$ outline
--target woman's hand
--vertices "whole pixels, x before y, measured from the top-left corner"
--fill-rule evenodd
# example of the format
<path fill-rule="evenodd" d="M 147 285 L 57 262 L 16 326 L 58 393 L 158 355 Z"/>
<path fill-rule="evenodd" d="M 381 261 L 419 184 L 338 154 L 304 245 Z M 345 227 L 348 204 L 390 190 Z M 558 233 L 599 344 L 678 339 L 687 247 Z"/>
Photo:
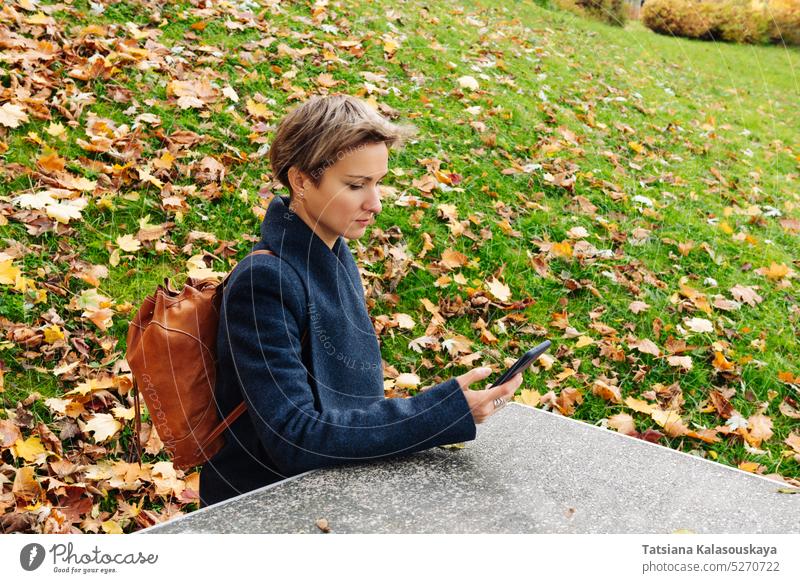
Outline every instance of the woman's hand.
<path fill-rule="evenodd" d="M 470 389 L 469 385 L 485 378 L 493 371 L 487 367 L 478 367 L 456 377 L 464 393 L 476 424 L 482 423 L 494 413 L 502 408 L 494 405 L 494 399 L 501 398 L 507 402 L 512 399 L 517 389 L 523 381 L 522 373 L 517 374 L 505 383 L 495 387 L 478 391 Z"/>

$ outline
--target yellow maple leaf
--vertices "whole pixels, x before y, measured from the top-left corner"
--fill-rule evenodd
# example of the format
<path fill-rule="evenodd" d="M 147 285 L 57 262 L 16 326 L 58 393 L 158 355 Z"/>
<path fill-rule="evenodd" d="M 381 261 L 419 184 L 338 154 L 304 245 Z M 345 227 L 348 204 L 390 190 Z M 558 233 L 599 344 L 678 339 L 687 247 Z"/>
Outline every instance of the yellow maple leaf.
<path fill-rule="evenodd" d="M 127 252 L 133 252 L 138 251 L 141 247 L 141 242 L 130 234 L 119 236 L 116 238 L 116 242 L 120 249 Z"/>
<path fill-rule="evenodd" d="M 756 462 L 741 462 L 738 466 L 738 468 L 744 471 L 752 473 L 756 473 L 760 465 Z"/>
<path fill-rule="evenodd" d="M 269 119 L 274 115 L 272 111 L 268 108 L 266 104 L 256 102 L 252 99 L 248 98 L 246 102 L 246 108 L 249 114 L 254 117 L 259 118 Z"/>
<path fill-rule="evenodd" d="M 160 169 L 169 169 L 176 158 L 169 151 L 165 151 L 160 158 L 153 160 L 153 167 Z"/>
<path fill-rule="evenodd" d="M 557 242 L 552 244 L 551 250 L 552 254 L 556 256 L 568 258 L 573 256 L 573 250 L 572 245 L 567 241 L 562 242 Z"/>
<path fill-rule="evenodd" d="M 104 532 L 108 534 L 123 534 L 123 531 L 121 527 L 118 522 L 112 520 L 108 520 L 101 523 L 101 526 Z"/>
<path fill-rule="evenodd" d="M 654 421 L 662 427 L 669 436 L 676 437 L 684 435 L 689 431 L 679 413 L 673 410 L 665 411 L 661 409 L 654 409 L 651 414 Z"/>
<path fill-rule="evenodd" d="M 693 438 L 701 440 L 708 443 L 715 443 L 720 441 L 720 438 L 716 435 L 716 430 L 712 429 L 703 429 L 699 431 L 691 430 L 687 431 L 686 435 Z"/>
<path fill-rule="evenodd" d="M 634 141 L 629 141 L 628 144 L 629 148 L 634 151 L 638 154 L 642 154 L 645 150 L 644 146 L 639 143 Z"/>
<path fill-rule="evenodd" d="M 136 169 L 139 175 L 139 180 L 143 182 L 148 182 L 157 188 L 161 188 L 165 185 L 161 180 L 157 178 L 152 175 L 149 168 L 145 167 L 140 167 Z"/>
<path fill-rule="evenodd" d="M 45 340 L 48 344 L 52 344 L 57 341 L 65 339 L 64 333 L 58 325 L 51 325 L 44 329 L 44 336 Z"/>
<path fill-rule="evenodd" d="M 538 391 L 531 389 L 522 389 L 520 395 L 514 396 L 513 400 L 524 404 L 530 406 L 535 407 L 539 404 L 541 399 L 541 395 Z"/>
<path fill-rule="evenodd" d="M 177 478 L 177 473 L 173 465 L 172 461 L 159 461 L 154 464 L 151 472 L 153 483 L 155 487 L 156 494 L 161 496 L 178 495 L 185 489 L 185 485 L 184 481 Z"/>
<path fill-rule="evenodd" d="M 384 40 L 383 48 L 385 53 L 387 53 L 390 57 L 394 54 L 399 47 L 399 44 L 396 39 L 387 36 Z"/>
<path fill-rule="evenodd" d="M 463 267 L 468 262 L 469 258 L 464 254 L 452 249 L 445 249 L 442 254 L 440 264 L 449 269 L 453 269 Z"/>
<path fill-rule="evenodd" d="M 54 24 L 54 19 L 51 17 L 40 11 L 24 19 L 28 24 L 41 25 L 50 25 Z"/>
<path fill-rule="evenodd" d="M 622 403 L 620 389 L 618 386 L 611 384 L 599 379 L 595 379 L 591 388 L 593 394 L 597 395 L 606 400 L 616 403 Z"/>
<path fill-rule="evenodd" d="M 608 418 L 608 422 L 607 425 L 613 429 L 621 433 L 630 435 L 636 431 L 633 417 L 626 413 L 618 413 Z"/>
<path fill-rule="evenodd" d="M 81 210 L 89 203 L 85 199 L 79 198 L 47 205 L 45 209 L 47 215 L 52 218 L 63 224 L 67 224 L 71 219 L 81 219 Z"/>
<path fill-rule="evenodd" d="M 734 364 L 726 359 L 722 352 L 715 351 L 715 356 L 712 365 L 719 371 L 726 371 L 734 369 Z"/>
<path fill-rule="evenodd" d="M 93 322 L 100 330 L 105 331 L 113 324 L 113 319 L 114 311 L 109 308 L 89 308 L 81 314 L 81 316 Z"/>
<path fill-rule="evenodd" d="M 12 454 L 16 457 L 20 457 L 24 459 L 28 462 L 34 462 L 43 454 L 47 453 L 38 436 L 30 436 L 29 438 L 23 441 L 18 438 L 12 448 Z"/>
<path fill-rule="evenodd" d="M 763 270 L 764 275 L 769 279 L 780 279 L 784 277 L 788 274 L 789 269 L 787 265 L 782 263 L 778 264 L 772 262 L 770 266 Z"/>
<path fill-rule="evenodd" d="M 416 388 L 419 384 L 421 380 L 419 376 L 413 373 L 401 373 L 395 380 L 395 386 L 398 388 Z"/>
<path fill-rule="evenodd" d="M 48 148 L 44 151 L 43 155 L 38 158 L 37 163 L 44 171 L 54 173 L 63 171 L 66 163 L 66 159 L 60 157 L 57 152 Z"/>
<path fill-rule="evenodd" d="M 57 137 L 63 134 L 66 130 L 65 126 L 60 123 L 50 123 L 48 127 L 45 130 L 48 134 L 54 137 Z"/>
<path fill-rule="evenodd" d="M 127 407 L 117 406 L 111 409 L 114 416 L 120 419 L 127 420 L 133 420 L 135 411 L 133 407 Z"/>
<path fill-rule="evenodd" d="M 77 384 L 74 389 L 64 394 L 64 396 L 77 395 L 83 396 L 98 388 L 94 379 L 88 379 L 87 381 L 83 381 Z"/>
<path fill-rule="evenodd" d="M 393 319 L 397 324 L 399 328 L 404 329 L 413 330 L 416 324 L 413 318 L 409 315 L 405 313 L 393 313 Z"/>
<path fill-rule="evenodd" d="M 15 284 L 16 279 L 21 275 L 21 270 L 13 265 L 13 259 L 7 259 L 3 260 L 0 260 L 0 284 L 11 285 Z"/>
<path fill-rule="evenodd" d="M 628 397 L 623 401 L 627 406 L 635 411 L 641 412 L 650 415 L 655 409 L 655 407 L 643 400 L 632 397 Z"/>
<path fill-rule="evenodd" d="M 771 438 L 773 434 L 772 428 L 774 423 L 771 418 L 762 414 L 755 414 L 748 418 L 749 425 L 748 429 L 743 435 L 750 445 L 754 447 L 759 447 L 763 441 Z"/>

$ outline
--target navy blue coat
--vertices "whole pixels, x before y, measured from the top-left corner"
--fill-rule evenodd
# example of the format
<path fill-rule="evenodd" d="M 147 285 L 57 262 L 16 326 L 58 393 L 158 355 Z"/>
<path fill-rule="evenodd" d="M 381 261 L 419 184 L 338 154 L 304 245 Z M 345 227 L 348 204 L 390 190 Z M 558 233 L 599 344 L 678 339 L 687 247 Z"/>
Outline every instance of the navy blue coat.
<path fill-rule="evenodd" d="M 244 397 L 248 408 L 225 433 L 227 445 L 203 466 L 200 476 L 201 506 L 206 506 L 311 469 L 405 455 L 440 445 L 474 440 L 477 428 L 465 397 L 455 376 L 410 398 L 385 398 L 380 346 L 365 303 L 365 293 L 352 252 L 341 235 L 331 250 L 289 206 L 289 196 L 274 196 L 261 226 L 261 239 L 252 249 L 269 249 L 279 255 L 250 255 L 237 265 L 225 286 L 217 342 L 217 379 L 215 391 L 219 416 L 223 419 Z M 302 331 L 308 330 L 307 346 L 301 346 Z"/>

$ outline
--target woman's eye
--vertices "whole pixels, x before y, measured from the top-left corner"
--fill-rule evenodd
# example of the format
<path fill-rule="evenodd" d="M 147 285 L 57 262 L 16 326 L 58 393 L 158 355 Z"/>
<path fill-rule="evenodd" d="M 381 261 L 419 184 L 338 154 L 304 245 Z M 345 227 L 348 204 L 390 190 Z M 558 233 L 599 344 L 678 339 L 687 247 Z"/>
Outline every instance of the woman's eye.
<path fill-rule="evenodd" d="M 362 184 L 349 184 L 350 189 L 353 190 L 357 190 L 362 188 L 366 185 Z M 383 185 L 379 180 L 376 184 L 377 188 Z"/>

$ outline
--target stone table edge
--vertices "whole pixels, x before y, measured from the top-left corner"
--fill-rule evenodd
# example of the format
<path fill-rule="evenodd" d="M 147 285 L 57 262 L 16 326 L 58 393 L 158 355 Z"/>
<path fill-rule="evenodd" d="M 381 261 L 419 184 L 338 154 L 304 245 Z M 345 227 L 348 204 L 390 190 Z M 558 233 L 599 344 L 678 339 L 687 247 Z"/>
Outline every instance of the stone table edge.
<path fill-rule="evenodd" d="M 564 421 L 579 424 L 581 429 L 589 428 L 613 434 L 617 436 L 633 440 L 639 444 L 660 448 L 676 454 L 684 455 L 696 460 L 714 465 L 717 468 L 722 468 L 751 477 L 761 478 L 776 486 L 781 484 L 785 487 L 794 488 L 791 484 L 762 475 L 742 470 L 720 462 L 704 458 L 663 445 L 638 438 L 605 428 L 598 425 L 514 401 L 507 404 L 527 408 L 540 414 L 546 414 Z M 292 476 L 257 489 L 251 490 L 230 498 L 185 514 L 170 520 L 158 523 L 131 533 L 132 534 L 142 534 L 167 524 L 173 525 L 178 522 L 216 508 L 221 505 L 232 503 L 241 498 L 254 495 L 280 486 L 317 471 L 319 469 L 314 469 Z"/>

